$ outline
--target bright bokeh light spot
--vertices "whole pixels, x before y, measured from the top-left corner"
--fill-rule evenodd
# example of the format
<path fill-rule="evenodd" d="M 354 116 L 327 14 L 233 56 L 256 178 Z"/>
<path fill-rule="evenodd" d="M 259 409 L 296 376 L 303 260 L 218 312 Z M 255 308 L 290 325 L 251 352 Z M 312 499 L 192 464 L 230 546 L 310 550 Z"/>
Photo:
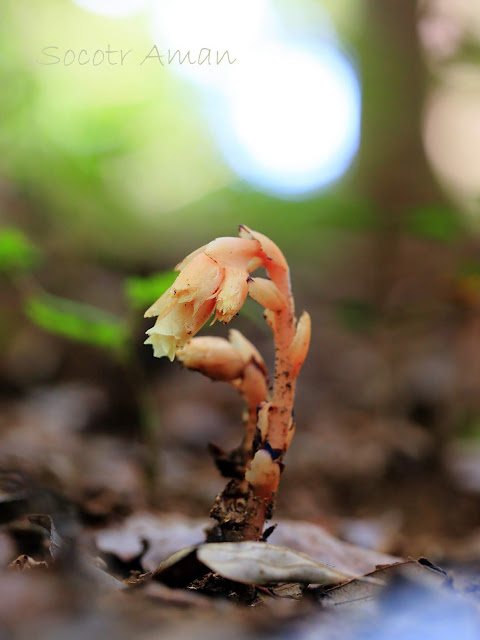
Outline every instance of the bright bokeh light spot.
<path fill-rule="evenodd" d="M 309 24 L 282 16 L 273 0 L 74 0 L 79 6 L 101 14 L 119 17 L 128 15 L 150 6 L 152 35 L 162 61 L 159 71 L 164 74 L 163 66 L 168 66 L 168 71 L 180 74 L 200 90 L 198 105 L 205 104 L 213 135 L 227 163 L 238 175 L 260 190 L 282 197 L 301 197 L 321 188 L 340 177 L 351 163 L 359 145 L 361 102 L 359 82 L 353 66 L 336 44 L 331 29 L 327 37 L 322 16 L 315 11 Z M 211 61 L 205 62 L 206 51 L 211 51 Z"/>
<path fill-rule="evenodd" d="M 153 0 L 152 9 L 152 32 L 154 40 L 161 52 L 179 50 L 184 54 L 190 50 L 193 59 L 198 59 L 198 55 L 202 48 L 209 48 L 215 59 L 217 50 L 220 56 L 228 50 L 231 60 L 236 59 L 244 63 L 255 55 L 256 50 L 272 37 L 277 28 L 277 17 L 270 0 Z M 226 73 L 230 68 L 227 62 L 220 65 L 172 65 L 171 69 L 189 77 L 189 79 L 199 84 L 220 84 L 224 81 Z"/>
<path fill-rule="evenodd" d="M 265 50 L 248 68 L 232 74 L 230 85 L 213 110 L 213 127 L 227 162 L 242 177 L 262 190 L 287 197 L 300 196 L 320 188 L 338 178 L 349 166 L 358 148 L 360 132 L 361 96 L 358 79 L 350 62 L 330 43 L 308 49 L 296 44 L 278 43 Z"/>
<path fill-rule="evenodd" d="M 451 83 L 439 87 L 431 93 L 426 105 L 423 134 L 425 149 L 433 168 L 446 190 L 466 208 L 478 213 L 480 209 L 478 202 L 480 191 L 480 86 L 477 68 L 454 68 L 451 73 Z"/>
<path fill-rule="evenodd" d="M 194 50 L 206 47 L 218 49 L 234 49 L 252 41 L 263 33 L 264 38 L 267 34 L 263 30 L 275 22 L 275 15 L 268 0 L 153 0 L 154 23 L 157 34 L 162 38 L 163 46 Z"/>
<path fill-rule="evenodd" d="M 152 6 L 154 39 L 162 53 L 179 50 L 184 57 L 190 50 L 192 59 L 198 61 L 200 50 L 207 48 L 212 51 L 212 64 L 173 64 L 169 69 L 183 75 L 200 87 L 207 99 L 207 107 L 213 131 L 227 162 L 236 173 L 260 189 L 274 194 L 295 197 L 315 190 L 338 178 L 350 165 L 359 144 L 361 103 L 359 83 L 352 65 L 336 46 L 332 38 L 320 40 L 326 29 L 319 14 L 312 16 L 313 23 L 302 27 L 308 33 L 317 32 L 309 49 L 304 42 L 290 40 L 288 34 L 291 29 L 297 32 L 299 28 L 283 20 L 271 0 L 156 0 Z M 226 52 L 235 63 L 215 64 L 216 54 Z"/>
<path fill-rule="evenodd" d="M 75 4 L 76 4 L 82 8 L 97 14 L 109 17 L 128 17 L 142 10 L 149 4 L 150 0 L 73 0 Z"/>

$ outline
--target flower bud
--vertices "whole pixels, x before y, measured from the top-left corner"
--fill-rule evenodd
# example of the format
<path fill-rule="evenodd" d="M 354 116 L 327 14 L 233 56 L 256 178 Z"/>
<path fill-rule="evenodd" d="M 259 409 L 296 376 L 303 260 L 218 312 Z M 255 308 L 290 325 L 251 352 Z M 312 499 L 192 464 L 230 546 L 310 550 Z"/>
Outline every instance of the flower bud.
<path fill-rule="evenodd" d="M 280 468 L 278 464 L 273 461 L 269 452 L 263 449 L 259 449 L 256 453 L 245 475 L 245 479 L 254 487 L 254 491 L 257 496 L 264 497 L 271 496 L 276 490 L 278 486 L 280 475 Z"/>
<path fill-rule="evenodd" d="M 290 422 L 285 441 L 285 451 L 287 451 L 290 446 L 292 440 L 294 435 L 296 426 L 295 427 L 295 422 L 292 417 Z"/>
<path fill-rule="evenodd" d="M 255 410 L 261 402 L 265 401 L 268 396 L 268 384 L 266 376 L 258 366 L 256 362 L 252 361 L 245 366 L 242 380 L 238 386 L 240 392 L 246 401 L 249 407 Z"/>
<path fill-rule="evenodd" d="M 272 406 L 272 402 L 264 402 L 258 411 L 257 418 L 257 426 L 260 432 L 262 440 L 263 441 L 267 438 L 268 434 L 269 424 L 269 414 Z"/>
<path fill-rule="evenodd" d="M 184 365 L 190 369 L 198 371 L 214 380 L 231 381 L 243 376 L 244 363 L 242 357 L 234 347 L 224 338 L 203 336 L 192 339 L 182 348 L 176 352 L 176 356 Z"/>
<path fill-rule="evenodd" d="M 291 374 L 294 379 L 297 375 L 306 357 L 309 348 L 311 333 L 311 320 L 309 314 L 304 310 L 297 324 L 295 336 L 289 348 L 289 354 L 292 365 L 292 370 Z"/>
<path fill-rule="evenodd" d="M 275 284 L 270 280 L 263 278 L 250 278 L 248 282 L 248 292 L 251 298 L 252 298 L 268 310 L 277 311 L 286 307 L 286 302 L 284 297 Z"/>
<path fill-rule="evenodd" d="M 233 329 L 229 331 L 229 341 L 242 356 L 245 363 L 246 364 L 252 360 L 258 365 L 266 377 L 268 374 L 267 368 L 260 353 L 252 343 L 238 330 Z"/>
<path fill-rule="evenodd" d="M 276 314 L 272 310 L 266 309 L 265 309 L 263 313 L 265 320 L 272 331 L 275 333 L 276 329 Z"/>

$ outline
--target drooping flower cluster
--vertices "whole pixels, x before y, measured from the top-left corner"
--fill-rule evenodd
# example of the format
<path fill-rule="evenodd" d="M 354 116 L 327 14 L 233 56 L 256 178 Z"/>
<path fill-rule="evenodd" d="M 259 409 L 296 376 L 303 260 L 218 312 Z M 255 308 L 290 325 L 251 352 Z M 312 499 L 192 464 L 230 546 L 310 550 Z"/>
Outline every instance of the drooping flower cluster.
<path fill-rule="evenodd" d="M 243 305 L 249 292 L 252 298 L 262 303 L 266 308 L 275 309 L 284 304 L 282 295 L 273 282 L 262 278 L 251 278 L 250 273 L 268 260 L 273 260 L 263 251 L 262 242 L 255 236 L 264 237 L 242 227 L 244 237 L 237 238 L 229 237 L 219 238 L 189 255 L 175 269 L 181 272 L 172 286 L 145 312 L 145 317 L 158 316 L 155 325 L 147 331 L 148 337 L 145 344 L 152 344 L 155 357 L 167 356 L 172 361 L 177 350 L 185 345 L 202 327 L 214 313 L 214 320 L 228 323 L 235 316 Z"/>
<path fill-rule="evenodd" d="M 180 273 L 175 282 L 146 313 L 146 317 L 157 316 L 156 324 L 148 331 L 147 343 L 153 345 L 155 357 L 168 356 L 172 361 L 176 355 L 184 365 L 213 379 L 227 382 L 239 391 L 246 403 L 245 434 L 241 445 L 227 455 L 219 448 L 213 449 L 217 465 L 223 474 L 232 479 L 215 501 L 210 515 L 219 523 L 211 531 L 215 540 L 257 540 L 261 537 L 265 520 L 271 516 L 285 454 L 290 445 L 295 429 L 293 406 L 297 376 L 308 351 L 311 328 L 310 317 L 306 311 L 296 320 L 288 266 L 283 254 L 274 242 L 267 237 L 240 225 L 239 238 L 219 238 L 189 255 L 177 268 Z M 257 349 L 238 331 L 230 331 L 229 340 L 214 337 L 193 338 L 211 316 L 227 324 L 236 315 L 244 303 L 248 294 L 263 306 L 265 318 L 273 333 L 275 348 L 275 371 L 273 389 L 269 390 L 267 367 Z M 252 278 L 251 273 L 260 266 L 264 266 L 269 278 Z"/>

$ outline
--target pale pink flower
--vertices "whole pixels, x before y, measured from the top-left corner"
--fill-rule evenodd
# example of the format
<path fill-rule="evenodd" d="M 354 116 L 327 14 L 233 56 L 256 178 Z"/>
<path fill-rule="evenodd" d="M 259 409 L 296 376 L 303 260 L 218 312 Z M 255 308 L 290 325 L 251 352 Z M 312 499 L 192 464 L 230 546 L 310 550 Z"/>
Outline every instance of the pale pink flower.
<path fill-rule="evenodd" d="M 167 356 L 173 361 L 176 350 L 184 346 L 202 327 L 214 312 L 214 319 L 227 323 L 237 314 L 243 305 L 248 294 L 251 268 L 257 268 L 263 261 L 260 241 L 253 238 L 234 238 L 226 237 L 217 239 L 186 257 L 176 268 L 181 272 L 173 284 L 145 313 L 145 317 L 158 316 L 155 325 L 147 331 L 148 337 L 145 343 L 153 345 L 155 357 Z"/>

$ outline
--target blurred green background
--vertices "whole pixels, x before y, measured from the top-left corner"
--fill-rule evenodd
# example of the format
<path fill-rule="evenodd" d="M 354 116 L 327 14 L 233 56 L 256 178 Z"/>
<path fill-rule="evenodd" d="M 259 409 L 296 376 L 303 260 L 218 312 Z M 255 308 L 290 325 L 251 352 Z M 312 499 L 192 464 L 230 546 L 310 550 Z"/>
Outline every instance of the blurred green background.
<path fill-rule="evenodd" d="M 155 40 L 154 8 L 159 3 L 125 2 L 124 14 L 108 16 L 109 2 L 76 3 L 72 1 L 5 1 L 2 6 L 1 39 L 1 77 L 2 217 L 15 224 L 30 226 L 37 242 L 54 244 L 67 250 L 130 263 L 167 264 L 196 244 L 215 235 L 232 234 L 239 221 L 276 235 L 278 242 L 301 257 L 306 251 L 317 257 L 319 244 L 330 244 L 325 230 L 340 228 L 350 231 L 376 226 L 379 211 L 388 219 L 401 190 L 406 205 L 438 200 L 427 196 L 429 175 L 424 167 L 420 136 L 422 103 L 428 86 L 422 55 L 418 47 L 414 4 L 408 1 L 402 9 L 359 2 L 333 2 L 269 3 L 268 8 L 279 25 L 275 36 L 237 32 L 231 20 L 241 17 L 239 29 L 257 18 L 255 4 L 231 5 L 232 16 L 219 13 L 215 3 L 205 5 L 203 21 L 192 31 L 192 3 L 172 3 L 172 26 L 165 24 Z M 312 52 L 319 43 L 350 60 L 363 88 L 362 142 L 358 154 L 338 172 L 340 180 L 312 193 L 294 193 L 290 199 L 269 196 L 236 173 L 222 154 L 222 119 L 230 106 L 222 103 L 222 94 L 240 66 L 246 76 L 231 91 L 239 88 L 258 112 L 259 122 L 249 121 L 251 129 L 266 127 L 257 78 L 252 74 L 256 63 L 270 48 L 289 45 Z M 294 104 L 297 111 L 282 111 L 282 103 L 292 91 L 292 77 L 284 73 L 285 59 L 263 70 L 272 116 L 278 111 L 284 116 L 278 129 L 281 153 L 289 154 L 289 136 L 306 137 L 291 153 L 312 155 L 312 146 L 328 145 L 327 132 L 334 125 L 331 112 L 320 113 L 302 127 L 305 103 L 318 97 L 311 91 L 323 80 L 314 76 L 307 65 L 297 68 L 305 86 Z M 160 52 L 191 49 L 195 59 L 197 39 L 184 41 L 190 31 L 214 49 L 219 34 L 226 33 L 218 42 L 228 50 L 230 33 L 238 66 L 213 68 L 205 81 L 205 67 L 186 69 L 178 64 L 161 66 L 153 58 L 141 64 L 156 41 Z M 121 66 L 118 54 L 93 67 L 93 53 L 107 49 L 131 51 Z M 323 103 L 333 99 L 329 83 L 320 88 Z M 81 49 L 86 49 L 91 63 L 80 66 L 78 56 Z M 303 158 L 292 158 L 283 165 L 293 169 Z M 170 28 L 177 35 L 178 45 L 168 42 Z M 353 105 L 345 123 L 358 116 Z M 320 167 L 317 178 L 320 184 L 327 169 Z M 395 10 L 407 24 L 396 22 Z M 398 43 L 392 48 L 391 35 Z"/>

